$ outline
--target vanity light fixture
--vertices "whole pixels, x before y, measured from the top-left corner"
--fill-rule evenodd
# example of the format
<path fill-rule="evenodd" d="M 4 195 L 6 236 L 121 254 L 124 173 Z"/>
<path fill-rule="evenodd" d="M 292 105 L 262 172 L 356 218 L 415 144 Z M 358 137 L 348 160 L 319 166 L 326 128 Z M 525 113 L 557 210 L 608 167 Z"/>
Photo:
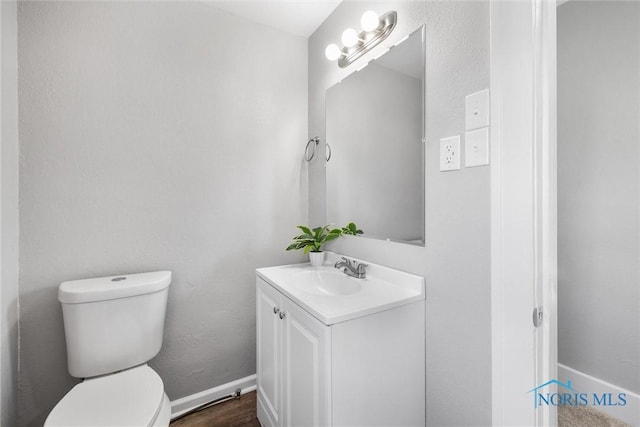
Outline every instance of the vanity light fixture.
<path fill-rule="evenodd" d="M 388 37 L 395 27 L 397 22 L 397 14 L 394 10 L 379 16 L 373 11 L 369 10 L 362 15 L 361 22 L 362 31 L 358 34 L 354 29 L 349 28 L 344 31 L 341 38 L 342 43 L 344 47 L 340 48 L 337 44 L 331 44 L 326 47 L 325 51 L 325 55 L 329 61 L 337 60 L 340 67 L 345 68 Z"/>
<path fill-rule="evenodd" d="M 368 10 L 362 15 L 361 20 L 361 26 L 363 30 L 368 32 L 372 31 L 377 30 L 380 25 L 380 20 L 377 15 L 374 11 Z"/>
<path fill-rule="evenodd" d="M 349 48 L 356 46 L 360 41 L 358 34 L 354 29 L 350 28 L 347 28 L 343 33 L 341 37 L 342 44 L 346 47 Z"/>

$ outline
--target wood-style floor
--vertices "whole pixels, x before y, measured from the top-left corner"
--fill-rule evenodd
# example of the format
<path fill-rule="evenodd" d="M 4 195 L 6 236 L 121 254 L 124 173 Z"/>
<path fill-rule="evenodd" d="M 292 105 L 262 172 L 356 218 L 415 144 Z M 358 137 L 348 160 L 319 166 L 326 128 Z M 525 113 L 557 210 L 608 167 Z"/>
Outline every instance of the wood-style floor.
<path fill-rule="evenodd" d="M 256 392 L 254 391 L 243 395 L 238 399 L 230 400 L 190 415 L 171 423 L 169 427 L 260 427 L 256 411 Z"/>

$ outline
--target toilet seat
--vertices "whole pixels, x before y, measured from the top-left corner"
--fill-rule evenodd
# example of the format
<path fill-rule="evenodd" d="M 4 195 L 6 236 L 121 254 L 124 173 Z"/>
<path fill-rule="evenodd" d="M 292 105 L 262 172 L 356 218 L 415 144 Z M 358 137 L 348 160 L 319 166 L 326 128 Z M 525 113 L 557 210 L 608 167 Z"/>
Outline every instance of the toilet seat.
<path fill-rule="evenodd" d="M 43 427 L 50 427 L 63 426 L 67 427 L 110 426 L 115 427 L 152 426 L 161 410 L 164 400 L 164 387 L 161 378 L 155 371 L 145 364 L 116 373 L 85 380 L 71 389 L 56 406 L 49 415 Z"/>

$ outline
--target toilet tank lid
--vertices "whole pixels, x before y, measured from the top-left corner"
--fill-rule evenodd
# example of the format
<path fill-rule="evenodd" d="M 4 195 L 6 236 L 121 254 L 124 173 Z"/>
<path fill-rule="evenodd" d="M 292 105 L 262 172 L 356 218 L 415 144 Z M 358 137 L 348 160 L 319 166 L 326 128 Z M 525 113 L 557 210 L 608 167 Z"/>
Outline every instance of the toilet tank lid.
<path fill-rule="evenodd" d="M 62 303 L 73 304 L 99 301 L 123 298 L 152 293 L 160 291 L 167 288 L 170 284 L 172 275 L 171 271 L 159 271 L 146 273 L 131 274 L 67 281 L 60 284 L 58 292 L 58 300 Z"/>

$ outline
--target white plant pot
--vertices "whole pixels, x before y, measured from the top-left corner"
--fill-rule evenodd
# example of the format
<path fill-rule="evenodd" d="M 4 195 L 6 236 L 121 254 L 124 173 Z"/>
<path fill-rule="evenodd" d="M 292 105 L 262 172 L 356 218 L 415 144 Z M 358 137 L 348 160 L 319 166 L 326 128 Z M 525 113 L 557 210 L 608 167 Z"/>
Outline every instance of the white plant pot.
<path fill-rule="evenodd" d="M 318 267 L 323 265 L 325 254 L 324 252 L 309 252 L 309 256 L 311 265 L 315 267 Z"/>

